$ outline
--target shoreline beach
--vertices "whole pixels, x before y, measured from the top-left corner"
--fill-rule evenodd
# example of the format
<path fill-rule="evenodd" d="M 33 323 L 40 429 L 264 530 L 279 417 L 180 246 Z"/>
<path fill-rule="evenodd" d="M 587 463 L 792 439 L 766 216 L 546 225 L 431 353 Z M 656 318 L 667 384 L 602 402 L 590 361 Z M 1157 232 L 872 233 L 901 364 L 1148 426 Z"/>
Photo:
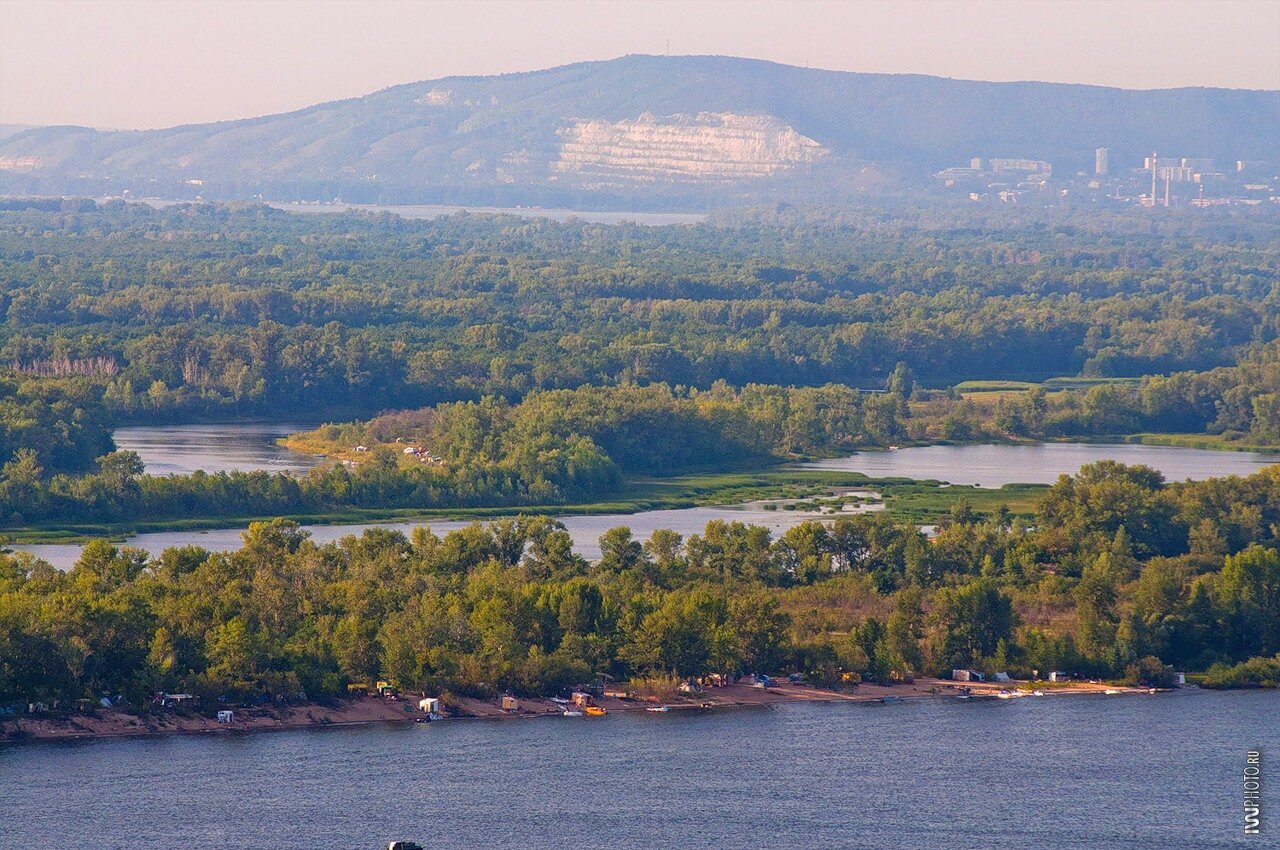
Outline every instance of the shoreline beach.
<path fill-rule="evenodd" d="M 389 723 L 425 722 L 425 716 L 416 709 L 417 696 L 407 694 L 396 700 L 368 697 L 340 701 L 332 705 L 308 704 L 233 708 L 233 719 L 229 724 L 195 712 L 159 712 L 137 715 L 115 708 L 61 717 L 25 716 L 0 720 L 0 744 L 178 734 L 237 733 Z M 1071 694 L 1148 694 L 1152 689 L 1075 681 L 1067 683 L 991 682 L 958 682 L 923 677 L 910 684 L 880 685 L 864 683 L 848 690 L 829 690 L 805 684 L 782 683 L 764 688 L 741 683 L 709 688 L 703 694 L 680 696 L 663 702 L 640 698 L 602 697 L 593 701 L 608 712 L 640 712 L 662 704 L 674 711 L 775 705 L 794 702 L 852 702 L 873 703 L 896 700 L 957 698 L 996 699 L 1001 692 L 1029 697 L 1034 692 L 1044 696 Z M 503 710 L 500 699 L 454 697 L 448 703 L 449 716 L 435 722 L 469 719 L 510 719 L 562 716 L 565 706 L 548 698 L 519 698 L 516 710 Z"/>

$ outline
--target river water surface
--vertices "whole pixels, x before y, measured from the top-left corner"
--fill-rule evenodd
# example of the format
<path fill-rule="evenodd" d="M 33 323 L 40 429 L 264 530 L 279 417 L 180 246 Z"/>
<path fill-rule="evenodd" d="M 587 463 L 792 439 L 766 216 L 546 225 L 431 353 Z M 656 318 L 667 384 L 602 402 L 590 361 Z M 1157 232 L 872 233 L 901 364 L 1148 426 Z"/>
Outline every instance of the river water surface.
<path fill-rule="evenodd" d="M 153 475 L 186 475 L 198 470 L 209 472 L 232 471 L 258 471 L 303 473 L 323 462 L 323 458 L 292 451 L 276 444 L 279 439 L 314 426 L 295 423 L 243 423 L 229 424 L 126 427 L 115 430 L 113 437 L 118 449 L 136 452 L 141 458 L 147 473 Z"/>
<path fill-rule="evenodd" d="M 471 721 L 231 735 L 182 736 L 0 746 L 0 846 L 35 850 L 76 847 L 122 850 L 148 846 L 256 850 L 271 847 L 374 850 L 394 839 L 412 839 L 429 848 L 671 848 L 996 848 L 1272 848 L 1280 822 L 1280 693 L 1191 691 L 1153 696 L 1066 696 L 993 702 L 922 700 L 884 704 L 785 704 L 769 708 L 507 721 Z M 1249 748 L 1263 752 L 1264 836 L 1243 835 L 1242 774 Z"/>
<path fill-rule="evenodd" d="M 1144 464 L 1159 470 L 1171 481 L 1251 474 L 1266 465 L 1280 463 L 1280 454 L 1204 450 L 1176 447 L 1118 444 L 1047 443 L 1027 445 L 974 445 L 911 447 L 892 451 L 860 452 L 846 458 L 828 459 L 806 464 L 808 468 L 858 471 L 873 477 L 903 477 L 918 480 L 933 479 L 957 484 L 996 488 L 1012 483 L 1054 483 L 1061 474 L 1075 474 L 1082 465 L 1101 460 L 1113 460 L 1127 464 Z"/>
<path fill-rule="evenodd" d="M 1083 464 L 1105 459 L 1148 464 L 1163 472 L 1169 480 L 1197 479 L 1254 472 L 1270 463 L 1280 463 L 1280 455 L 1121 444 L 1045 444 L 1041 445 L 988 445 L 909 448 L 888 452 L 863 452 L 847 457 L 804 464 L 806 468 L 853 470 L 872 476 L 938 480 L 995 488 L 1011 483 L 1053 483 L 1061 473 L 1074 473 Z M 274 441 L 305 426 L 289 423 L 144 427 L 120 429 L 114 434 L 119 448 L 137 451 L 151 474 L 186 473 L 198 468 L 209 472 L 259 469 L 301 472 L 322 462 L 319 458 L 284 449 Z M 627 525 L 638 539 L 645 539 L 656 529 L 671 529 L 685 536 L 702 531 L 711 519 L 737 520 L 767 527 L 777 534 L 816 515 L 798 511 L 765 511 L 751 504 L 639 512 L 632 514 L 570 515 L 559 517 L 573 538 L 576 551 L 590 559 L 599 558 L 598 538 L 610 528 Z M 212 551 L 229 551 L 240 547 L 242 529 L 140 533 L 126 542 L 156 555 L 171 546 L 196 545 Z M 32 552 L 60 568 L 69 569 L 79 557 L 80 544 L 20 544 L 11 548 Z M 374 526 L 370 524 L 314 525 L 305 527 L 317 543 L 330 542 Z M 410 533 L 415 526 L 428 525 L 439 535 L 465 526 L 469 522 L 437 520 L 375 525 Z"/>
<path fill-rule="evenodd" d="M 628 526 L 637 539 L 645 539 L 657 529 L 671 529 L 686 537 L 692 534 L 702 534 L 707 523 L 714 519 L 734 520 L 767 527 L 776 534 L 802 522 L 816 518 L 817 514 L 798 511 L 767 511 L 751 506 L 721 506 L 647 511 L 631 514 L 570 515 L 558 517 L 573 539 L 574 551 L 590 560 L 600 558 L 599 538 L 605 531 L 620 526 Z M 243 529 L 232 528 L 204 531 L 180 531 L 145 533 L 132 536 L 126 541 L 127 545 L 142 548 L 156 556 L 169 547 L 196 545 L 213 552 L 230 551 L 240 548 Z M 472 520 L 417 520 L 409 522 L 342 525 L 304 525 L 314 542 L 324 544 L 372 528 L 396 530 L 409 535 L 415 527 L 427 526 L 439 535 L 468 526 Z M 61 569 L 70 569 L 78 559 L 82 548 L 81 544 L 14 544 L 10 548 L 33 553 Z"/>
<path fill-rule="evenodd" d="M 588 223 L 611 224 L 631 223 L 648 226 L 685 225 L 700 223 L 707 218 L 706 214 L 670 212 L 588 211 L 535 207 L 471 207 L 451 205 L 391 205 L 293 202 L 289 203 L 270 203 L 269 205 L 288 212 L 319 214 L 353 211 L 390 213 L 406 219 L 435 219 L 463 212 L 484 215 L 511 215 L 529 219 L 547 219 L 559 222 L 566 222 L 574 219 Z"/>

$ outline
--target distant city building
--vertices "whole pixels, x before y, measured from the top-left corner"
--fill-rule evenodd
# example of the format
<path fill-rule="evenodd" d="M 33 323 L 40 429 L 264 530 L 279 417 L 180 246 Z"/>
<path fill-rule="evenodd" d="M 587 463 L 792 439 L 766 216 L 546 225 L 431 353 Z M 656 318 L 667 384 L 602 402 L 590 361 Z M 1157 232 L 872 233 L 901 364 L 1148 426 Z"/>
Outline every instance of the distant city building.
<path fill-rule="evenodd" d="M 1109 149 L 1104 147 L 1100 147 L 1095 150 L 1095 175 L 1100 176 L 1105 176 L 1109 174 Z"/>
<path fill-rule="evenodd" d="M 998 173 L 1006 171 L 1020 171 L 1046 174 L 1051 172 L 1051 166 L 1048 162 L 1028 159 L 1006 158 L 991 158 L 990 163 L 990 168 L 992 172 Z"/>
<path fill-rule="evenodd" d="M 942 181 L 944 186 L 953 186 L 959 183 L 963 183 L 975 181 L 982 176 L 982 172 L 976 169 L 960 167 L 951 167 L 938 172 L 934 176 L 935 179 Z"/>
<path fill-rule="evenodd" d="M 981 171 L 983 167 L 983 162 L 982 158 L 978 157 L 972 157 L 970 163 L 970 168 L 975 171 Z"/>
<path fill-rule="evenodd" d="M 1179 165 L 1177 166 L 1161 166 L 1157 168 L 1157 175 L 1160 180 L 1165 180 L 1171 182 L 1194 182 L 1199 175 L 1194 169 L 1189 167 Z"/>
<path fill-rule="evenodd" d="M 1149 156 L 1144 158 L 1144 170 L 1152 174 L 1153 181 L 1164 181 L 1168 183 L 1191 182 L 1201 182 L 1203 175 L 1216 173 L 1215 161 L 1210 158 L 1166 157 L 1154 157 Z"/>
<path fill-rule="evenodd" d="M 1187 169 L 1193 172 L 1203 173 L 1215 171 L 1215 161 L 1210 158 L 1166 157 L 1159 157 L 1155 159 L 1154 165 L 1156 169 L 1173 168 Z M 1153 166 L 1153 158 L 1149 156 L 1144 158 L 1143 170 L 1151 170 Z M 1240 170 L 1238 162 L 1236 170 Z"/>

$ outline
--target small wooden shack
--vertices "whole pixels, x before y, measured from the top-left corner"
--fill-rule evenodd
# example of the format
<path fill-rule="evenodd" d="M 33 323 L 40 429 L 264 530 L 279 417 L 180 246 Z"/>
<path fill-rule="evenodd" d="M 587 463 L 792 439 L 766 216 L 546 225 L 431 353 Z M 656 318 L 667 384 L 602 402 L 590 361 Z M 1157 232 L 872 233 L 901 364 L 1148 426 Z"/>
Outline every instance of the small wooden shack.
<path fill-rule="evenodd" d="M 440 702 L 439 698 L 433 698 L 427 697 L 420 700 L 418 704 L 419 709 L 422 713 L 430 715 L 439 714 L 440 706 Z"/>
<path fill-rule="evenodd" d="M 508 695 L 502 697 L 501 704 L 502 710 L 512 712 L 518 711 L 519 707 L 519 701 L 513 696 Z"/>
<path fill-rule="evenodd" d="M 234 719 L 234 713 L 230 710 L 219 710 L 217 713 L 217 723 L 227 724 L 232 723 Z"/>

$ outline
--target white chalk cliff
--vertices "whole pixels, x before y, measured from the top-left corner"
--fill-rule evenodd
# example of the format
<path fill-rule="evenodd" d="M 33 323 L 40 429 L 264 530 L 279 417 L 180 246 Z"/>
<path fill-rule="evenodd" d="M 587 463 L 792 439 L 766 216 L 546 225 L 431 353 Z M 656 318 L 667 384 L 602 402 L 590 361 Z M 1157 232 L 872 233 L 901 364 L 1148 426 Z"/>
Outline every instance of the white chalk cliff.
<path fill-rule="evenodd" d="M 772 116 L 707 113 L 658 117 L 646 113 L 637 119 L 620 121 L 580 120 L 558 131 L 561 141 L 558 158 L 551 163 L 552 172 L 600 181 L 640 181 L 719 182 L 766 177 L 788 168 L 813 162 L 830 153 L 828 149 Z"/>

